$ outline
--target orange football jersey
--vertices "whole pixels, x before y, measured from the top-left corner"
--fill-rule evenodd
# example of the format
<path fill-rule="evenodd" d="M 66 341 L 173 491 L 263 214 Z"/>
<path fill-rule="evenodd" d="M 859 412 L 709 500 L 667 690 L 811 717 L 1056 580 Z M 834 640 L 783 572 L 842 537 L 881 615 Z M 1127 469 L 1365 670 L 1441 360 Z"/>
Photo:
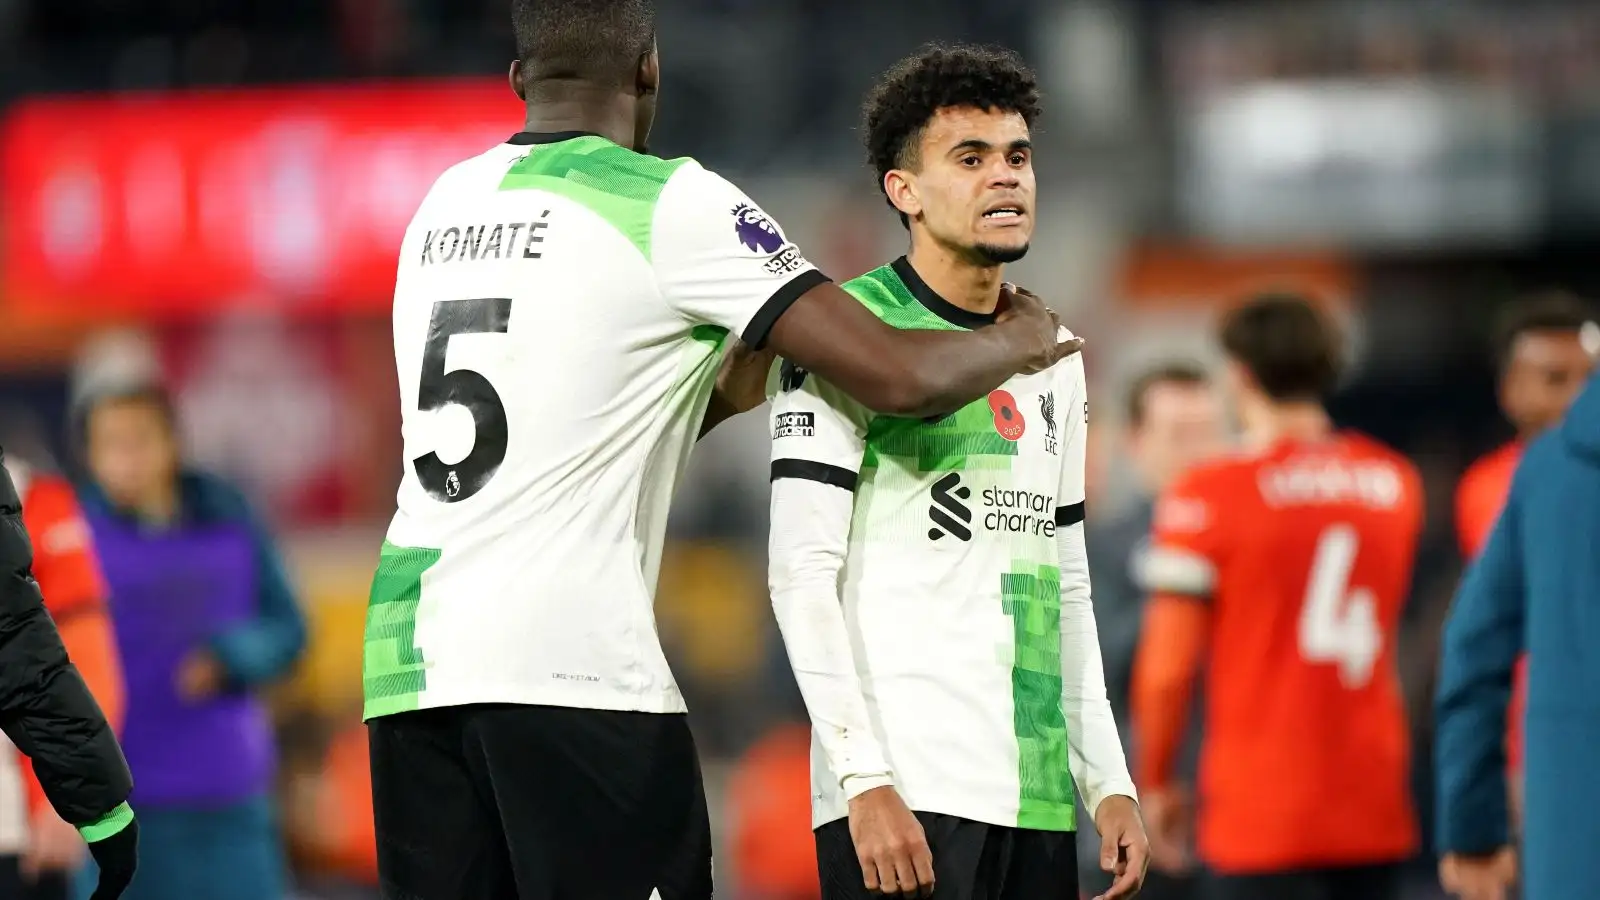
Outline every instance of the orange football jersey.
<path fill-rule="evenodd" d="M 1190 471 L 1162 498 L 1157 507 L 1147 577 L 1155 594 L 1201 597 L 1209 604 L 1209 635 L 1204 664 L 1205 712 L 1196 827 L 1199 856 L 1215 870 L 1241 873 L 1400 860 L 1419 844 L 1411 799 L 1408 731 L 1396 661 L 1396 637 L 1423 517 L 1421 476 L 1405 457 L 1368 437 L 1343 431 L 1320 442 L 1280 442 L 1260 454 L 1228 458 Z"/>
<path fill-rule="evenodd" d="M 1516 440 L 1478 459 L 1463 475 L 1456 492 L 1456 523 L 1462 555 L 1469 560 L 1475 558 L 1485 544 L 1502 508 L 1524 448 L 1522 442 Z M 1513 689 L 1507 717 L 1506 750 L 1509 770 L 1520 771 L 1522 752 L 1521 726 L 1526 694 L 1526 656 L 1519 660 L 1514 674 Z"/>
<path fill-rule="evenodd" d="M 1521 441 L 1506 444 L 1480 458 L 1464 473 L 1458 485 L 1455 500 L 1456 525 L 1461 554 L 1468 559 L 1474 558 L 1485 544 L 1502 508 L 1523 450 Z"/>

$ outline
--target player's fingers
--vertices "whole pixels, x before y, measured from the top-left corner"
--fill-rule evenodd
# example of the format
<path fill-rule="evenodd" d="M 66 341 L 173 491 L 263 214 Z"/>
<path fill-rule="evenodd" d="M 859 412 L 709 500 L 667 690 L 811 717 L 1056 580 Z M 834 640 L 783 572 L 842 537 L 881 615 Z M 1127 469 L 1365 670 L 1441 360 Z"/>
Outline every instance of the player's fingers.
<path fill-rule="evenodd" d="M 914 869 L 911 864 L 909 855 L 902 850 L 896 850 L 886 863 L 883 873 L 883 891 L 886 896 L 898 898 L 915 898 L 917 891 Z"/>
<path fill-rule="evenodd" d="M 1100 865 L 1103 871 L 1112 872 L 1119 859 L 1120 855 L 1119 848 L 1123 835 L 1120 827 L 1108 827 L 1101 839 L 1100 858 Z"/>
<path fill-rule="evenodd" d="M 876 853 L 863 853 L 859 856 L 865 888 L 869 893 L 876 894 L 880 892 L 881 883 Z"/>
<path fill-rule="evenodd" d="M 1080 337 L 1075 337 L 1065 341 L 1059 342 L 1057 346 L 1057 360 L 1066 359 L 1078 353 L 1083 347 L 1085 343 L 1084 339 Z"/>
<path fill-rule="evenodd" d="M 1115 879 L 1110 887 L 1102 896 L 1103 900 L 1119 900 L 1119 898 L 1130 898 L 1136 895 L 1140 888 L 1142 879 L 1138 873 L 1130 869 Z"/>
<path fill-rule="evenodd" d="M 911 859 L 918 888 L 918 896 L 926 898 L 933 895 L 935 884 L 935 877 L 931 850 L 924 839 L 912 849 Z"/>
<path fill-rule="evenodd" d="M 1123 849 L 1122 859 L 1124 868 L 1118 875 L 1125 872 L 1136 877 L 1141 885 L 1148 870 L 1150 859 L 1150 848 L 1147 840 L 1131 840 Z"/>

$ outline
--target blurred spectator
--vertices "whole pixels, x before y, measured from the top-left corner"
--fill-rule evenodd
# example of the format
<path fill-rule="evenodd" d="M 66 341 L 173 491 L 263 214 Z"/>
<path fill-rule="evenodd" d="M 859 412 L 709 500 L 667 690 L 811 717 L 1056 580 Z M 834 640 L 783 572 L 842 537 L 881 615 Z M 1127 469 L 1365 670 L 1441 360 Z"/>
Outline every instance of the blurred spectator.
<path fill-rule="evenodd" d="M 1600 738 L 1600 706 L 1593 691 L 1600 678 L 1595 611 L 1600 605 L 1600 417 L 1600 377 L 1592 377 L 1562 422 L 1529 444 L 1518 467 L 1503 510 L 1456 597 L 1445 629 L 1436 708 L 1436 768 L 1441 881 L 1453 894 L 1470 899 L 1503 897 L 1518 868 L 1512 853 L 1502 737 L 1516 659 L 1526 650 L 1529 661 L 1522 866 L 1525 900 L 1554 900 L 1588 896 L 1600 879 L 1599 777 L 1592 762 Z"/>
<path fill-rule="evenodd" d="M 1576 298 L 1561 293 L 1534 298 L 1511 308 L 1502 324 L 1496 347 L 1501 411 L 1516 429 L 1515 439 L 1476 461 L 1461 478 L 1456 497 L 1456 523 L 1462 555 L 1470 560 L 1479 553 L 1500 513 L 1514 473 L 1528 442 L 1559 422 L 1594 368 L 1599 332 L 1592 311 Z M 1525 694 L 1526 660 L 1518 662 L 1506 735 L 1513 824 L 1521 818 L 1521 723 Z"/>
<path fill-rule="evenodd" d="M 811 728 L 802 720 L 773 729 L 742 756 L 730 780 L 727 812 L 731 834 L 730 844 L 736 878 L 731 900 L 818 900 L 820 891 L 815 845 L 811 831 L 810 782 Z"/>
<path fill-rule="evenodd" d="M 70 485 L 65 479 L 8 456 L 8 468 L 23 503 L 23 521 L 34 548 L 33 573 L 72 660 L 114 729 L 120 730 L 123 719 L 124 683 L 112 626 L 107 613 L 105 591 L 90 534 Z M 6 870 L 14 868 L 24 881 L 22 900 L 67 900 L 71 875 L 87 858 L 87 848 L 75 827 L 61 819 L 49 804 L 28 763 L 4 736 L 0 736 L 0 882 L 4 882 Z"/>
<path fill-rule="evenodd" d="M 1108 694 L 1125 751 L 1131 758 L 1129 708 L 1132 671 L 1147 590 L 1136 570 L 1151 528 L 1154 498 L 1188 467 L 1223 450 L 1226 435 L 1222 404 L 1202 366 L 1186 362 L 1170 362 L 1147 370 L 1135 379 L 1128 393 L 1120 451 L 1126 454 L 1136 469 L 1140 497 L 1116 516 L 1101 520 L 1089 515 L 1088 549 L 1096 618 L 1106 673 Z M 1095 896 L 1109 887 L 1112 879 L 1099 866 L 1100 843 L 1093 827 L 1078 829 L 1080 879 L 1087 896 Z M 1191 897 L 1191 879 L 1167 877 L 1152 869 L 1140 894 L 1148 899 Z M 1192 741 L 1185 775 L 1191 775 L 1196 742 Z M 1080 803 L 1078 822 L 1092 822 Z"/>
<path fill-rule="evenodd" d="M 285 865 L 272 798 L 275 752 L 268 714 L 255 691 L 288 671 L 304 648 L 304 624 L 275 548 L 238 491 L 213 477 L 183 467 L 173 411 L 166 393 L 153 387 L 137 387 L 87 396 L 79 412 L 91 482 L 82 499 L 114 600 L 113 616 L 128 683 L 128 719 L 123 746 L 135 779 L 142 826 L 140 876 L 126 897 L 130 900 L 225 897 L 241 900 L 280 900 L 285 894 Z"/>

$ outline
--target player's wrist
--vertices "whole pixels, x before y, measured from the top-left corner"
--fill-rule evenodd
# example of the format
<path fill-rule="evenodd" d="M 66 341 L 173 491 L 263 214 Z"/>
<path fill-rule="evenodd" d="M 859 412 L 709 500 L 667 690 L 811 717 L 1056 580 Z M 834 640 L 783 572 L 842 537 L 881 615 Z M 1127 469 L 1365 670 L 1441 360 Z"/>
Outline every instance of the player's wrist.
<path fill-rule="evenodd" d="M 863 794 L 875 789 L 885 787 L 894 787 L 894 779 L 892 773 L 873 773 L 845 776 L 841 781 L 841 789 L 847 802 L 852 801 Z"/>

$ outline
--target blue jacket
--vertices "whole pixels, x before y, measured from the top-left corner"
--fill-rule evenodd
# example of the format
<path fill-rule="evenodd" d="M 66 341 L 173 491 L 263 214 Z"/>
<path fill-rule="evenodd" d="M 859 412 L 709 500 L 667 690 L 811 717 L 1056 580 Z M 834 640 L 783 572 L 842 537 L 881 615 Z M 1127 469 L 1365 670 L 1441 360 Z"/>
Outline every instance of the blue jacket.
<path fill-rule="evenodd" d="M 1525 812 L 1522 868 L 1526 900 L 1563 900 L 1592 895 L 1600 880 L 1600 753 L 1600 377 L 1592 378 L 1561 424 L 1530 444 L 1514 477 L 1506 505 L 1484 549 L 1463 580 L 1445 627 L 1436 709 L 1437 828 L 1439 852 L 1485 853 L 1508 843 L 1504 737 L 1514 661 L 1525 648 L 1529 655 L 1525 736 Z"/>

